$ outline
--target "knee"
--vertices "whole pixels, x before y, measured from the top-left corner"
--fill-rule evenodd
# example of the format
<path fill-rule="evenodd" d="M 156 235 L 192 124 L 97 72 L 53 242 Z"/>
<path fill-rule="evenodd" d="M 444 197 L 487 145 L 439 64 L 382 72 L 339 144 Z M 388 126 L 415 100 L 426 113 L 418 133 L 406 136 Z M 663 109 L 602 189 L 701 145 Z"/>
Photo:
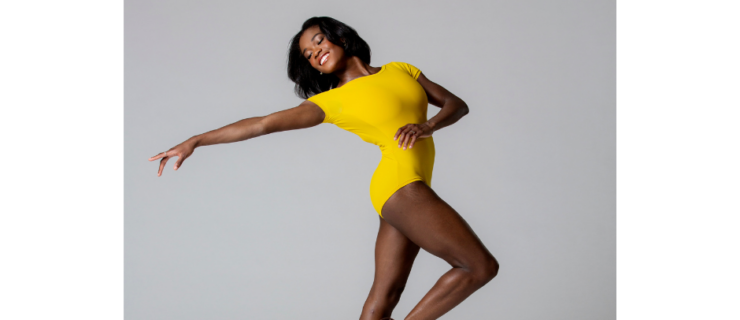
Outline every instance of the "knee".
<path fill-rule="evenodd" d="M 400 285 L 395 285 L 385 289 L 386 290 L 374 290 L 374 294 L 370 294 L 374 299 L 374 301 L 385 308 L 387 306 L 395 306 L 400 300 L 400 298 L 405 288 L 405 284 L 398 284 Z"/>
<path fill-rule="evenodd" d="M 489 256 L 478 263 L 471 268 L 471 275 L 476 283 L 482 286 L 489 282 L 498 274 L 499 268 L 499 264 L 493 256 Z"/>
<path fill-rule="evenodd" d="M 389 302 L 394 305 L 398 303 L 403 292 L 405 288 L 405 284 L 401 284 L 393 287 L 388 294 L 388 298 Z"/>
<path fill-rule="evenodd" d="M 403 284 L 382 290 L 373 289 L 363 308 L 363 315 L 360 319 L 367 319 L 362 317 L 377 319 L 377 315 L 390 315 L 400 300 L 400 297 L 405 287 Z"/>

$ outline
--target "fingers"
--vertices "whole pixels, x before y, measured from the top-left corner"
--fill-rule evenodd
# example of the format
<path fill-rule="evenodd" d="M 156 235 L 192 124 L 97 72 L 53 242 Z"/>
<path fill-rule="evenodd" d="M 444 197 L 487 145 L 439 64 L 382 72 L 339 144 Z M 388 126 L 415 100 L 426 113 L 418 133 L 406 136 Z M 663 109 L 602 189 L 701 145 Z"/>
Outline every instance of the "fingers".
<path fill-rule="evenodd" d="M 399 130 L 400 134 L 399 133 L 397 139 L 398 141 L 398 147 L 401 148 L 404 140 L 406 138 L 407 134 L 411 129 L 410 125 L 406 125 L 406 126 L 400 128 Z"/>
<path fill-rule="evenodd" d="M 181 165 L 185 159 L 187 157 L 181 156 L 183 155 L 178 155 L 178 160 L 176 162 L 174 166 L 174 170 L 178 170 Z"/>
<path fill-rule="evenodd" d="M 417 125 L 409 124 L 399 129 L 393 139 L 399 141 L 398 147 L 404 150 L 408 148 L 410 149 L 418 138 L 422 131 Z"/>
<path fill-rule="evenodd" d="M 414 144 L 417 139 L 418 135 L 418 133 L 413 135 L 409 144 L 409 147 L 407 148 L 411 149 L 412 148 Z"/>
<path fill-rule="evenodd" d="M 402 145 L 404 151 L 405 150 L 406 150 L 409 144 L 408 144 L 411 137 L 415 136 L 415 132 L 413 130 L 409 130 L 411 131 L 407 133 L 406 132 L 404 138 L 401 145 Z"/>
<path fill-rule="evenodd" d="M 163 152 L 159 154 L 149 158 L 149 161 L 153 161 L 164 157 L 166 156 L 167 152 Z"/>
<path fill-rule="evenodd" d="M 161 176 L 164 167 L 166 163 L 169 158 L 170 157 L 163 157 L 160 162 L 160 164 L 158 172 L 158 176 Z"/>
<path fill-rule="evenodd" d="M 399 128 L 394 136 L 394 142 L 397 139 L 402 132 L 406 126 L 402 126 L 404 127 Z"/>
<path fill-rule="evenodd" d="M 186 159 L 193 153 L 194 146 L 191 142 L 187 141 L 174 147 L 167 151 L 159 154 L 148 159 L 151 161 L 155 160 L 160 159 L 160 163 L 158 171 L 156 176 L 161 176 L 167 161 L 171 158 L 177 157 L 178 158 L 174 165 L 173 169 L 178 170 L 181 166 L 185 159 Z"/>
<path fill-rule="evenodd" d="M 398 147 L 401 148 L 401 145 L 406 134 L 406 127 L 403 127 L 399 130 L 401 130 L 397 138 L 398 142 Z"/>
<path fill-rule="evenodd" d="M 394 138 L 394 140 L 399 140 L 399 145 L 398 143 L 399 149 L 402 145 L 402 142 L 406 137 L 407 136 L 409 131 L 413 130 L 413 124 L 408 124 L 398 129 L 396 134 Z"/>

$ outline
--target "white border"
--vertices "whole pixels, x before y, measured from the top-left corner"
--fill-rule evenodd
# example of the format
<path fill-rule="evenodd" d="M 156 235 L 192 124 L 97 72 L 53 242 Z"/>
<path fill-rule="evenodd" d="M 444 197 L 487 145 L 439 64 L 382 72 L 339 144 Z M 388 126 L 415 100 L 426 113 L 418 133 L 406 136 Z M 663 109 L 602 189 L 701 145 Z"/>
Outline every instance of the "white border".
<path fill-rule="evenodd" d="M 738 44 L 740 25 L 737 17 L 740 7 L 738 1 L 618 1 L 617 70 L 618 180 L 618 291 L 618 316 L 622 319 L 740 319 L 738 287 L 738 226 L 740 211 L 738 181 L 740 118 Z"/>
<path fill-rule="evenodd" d="M 123 3 L 119 1 L 4 1 L 0 7 L 0 99 L 0 128 L 2 135 L 0 222 L 0 319 L 123 319 Z"/>

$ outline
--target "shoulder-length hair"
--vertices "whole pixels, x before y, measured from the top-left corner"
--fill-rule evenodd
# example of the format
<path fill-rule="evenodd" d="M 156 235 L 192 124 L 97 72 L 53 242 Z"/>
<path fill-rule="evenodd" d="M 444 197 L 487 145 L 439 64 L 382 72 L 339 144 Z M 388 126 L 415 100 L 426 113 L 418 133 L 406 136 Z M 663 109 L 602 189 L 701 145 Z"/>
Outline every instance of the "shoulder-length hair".
<path fill-rule="evenodd" d="M 302 26 L 301 31 L 296 34 L 291 41 L 289 46 L 287 68 L 288 77 L 295 83 L 294 91 L 297 96 L 306 99 L 316 94 L 326 91 L 335 87 L 339 83 L 339 78 L 332 74 L 325 74 L 321 75 L 318 70 L 312 67 L 307 59 L 302 55 L 299 44 L 299 40 L 304 31 L 309 28 L 318 25 L 321 31 L 331 43 L 342 46 L 342 39 L 345 44 L 345 53 L 346 57 L 357 56 L 365 63 L 370 64 L 371 56 L 371 51 L 369 46 L 358 34 L 353 28 L 333 18 L 325 17 L 312 17 L 305 21 Z"/>

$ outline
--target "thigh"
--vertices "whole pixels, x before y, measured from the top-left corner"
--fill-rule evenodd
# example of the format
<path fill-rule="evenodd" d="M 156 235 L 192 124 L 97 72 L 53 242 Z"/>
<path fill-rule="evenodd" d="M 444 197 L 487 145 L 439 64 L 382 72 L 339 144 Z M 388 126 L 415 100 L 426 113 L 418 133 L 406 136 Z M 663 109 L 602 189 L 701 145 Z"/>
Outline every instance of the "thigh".
<path fill-rule="evenodd" d="M 375 255 L 375 278 L 373 286 L 377 289 L 386 293 L 392 291 L 401 290 L 405 285 L 411 270 L 414 261 L 419 251 L 419 247 L 386 221 L 380 217 L 380 226 L 376 242 Z"/>
<path fill-rule="evenodd" d="M 440 198 L 431 188 L 421 181 L 417 181 L 409 184 L 400 189 L 390 197 L 383 207 L 383 216 L 387 222 L 416 244 L 428 252 L 445 260 L 453 266 L 466 268 L 475 264 L 491 260 L 494 258 L 465 220 L 449 205 Z"/>

